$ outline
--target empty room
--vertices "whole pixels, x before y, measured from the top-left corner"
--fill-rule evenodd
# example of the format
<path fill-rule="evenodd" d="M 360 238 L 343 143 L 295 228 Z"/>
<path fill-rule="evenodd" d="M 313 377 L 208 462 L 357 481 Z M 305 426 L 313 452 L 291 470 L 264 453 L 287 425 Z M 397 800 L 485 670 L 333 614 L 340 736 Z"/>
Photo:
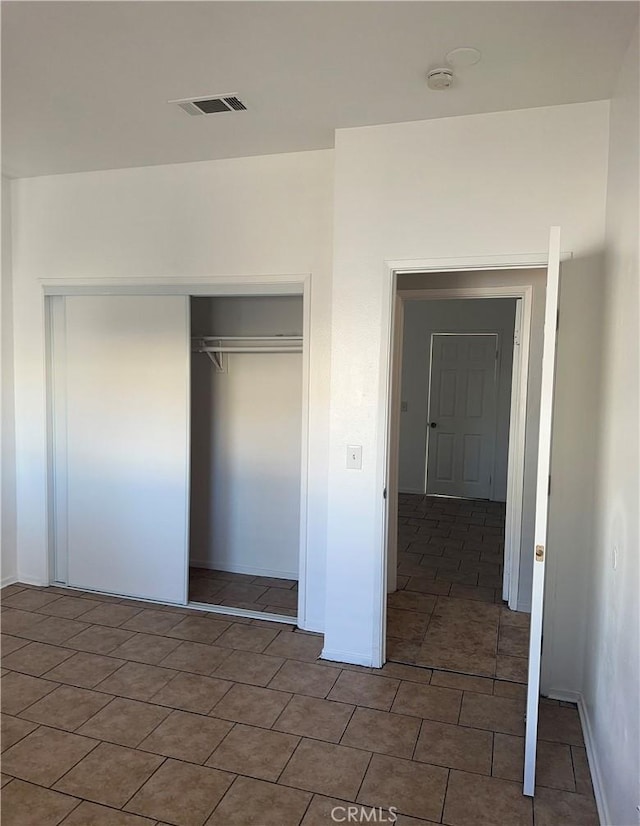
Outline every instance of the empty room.
<path fill-rule="evenodd" d="M 296 826 L 362 822 L 458 826 L 634 826 L 640 809 L 639 470 L 638 250 L 639 6 L 637 2 L 332 2 L 5 0 L 0 5 L 2 39 L 1 540 L 1 815 L 6 826 Z"/>

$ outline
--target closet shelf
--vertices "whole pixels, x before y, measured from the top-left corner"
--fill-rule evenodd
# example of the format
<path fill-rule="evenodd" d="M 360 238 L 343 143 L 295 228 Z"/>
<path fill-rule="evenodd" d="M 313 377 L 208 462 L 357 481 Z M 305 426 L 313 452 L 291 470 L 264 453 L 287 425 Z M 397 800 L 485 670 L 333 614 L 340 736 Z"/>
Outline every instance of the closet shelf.
<path fill-rule="evenodd" d="M 293 353 L 302 352 L 302 336 L 296 335 L 250 336 L 213 336 L 201 336 L 192 338 L 192 352 L 205 353 L 218 369 L 222 368 L 222 354 L 227 353 Z"/>

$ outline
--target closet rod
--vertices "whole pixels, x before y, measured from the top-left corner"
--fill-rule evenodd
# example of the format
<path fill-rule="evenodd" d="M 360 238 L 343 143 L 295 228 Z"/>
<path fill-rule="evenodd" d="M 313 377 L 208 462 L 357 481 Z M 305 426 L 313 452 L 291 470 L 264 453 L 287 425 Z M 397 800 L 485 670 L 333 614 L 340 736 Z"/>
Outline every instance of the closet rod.
<path fill-rule="evenodd" d="M 302 347 L 242 347 L 214 347 L 207 346 L 197 348 L 194 352 L 213 353 L 264 353 L 287 352 L 291 353 L 302 352 Z"/>

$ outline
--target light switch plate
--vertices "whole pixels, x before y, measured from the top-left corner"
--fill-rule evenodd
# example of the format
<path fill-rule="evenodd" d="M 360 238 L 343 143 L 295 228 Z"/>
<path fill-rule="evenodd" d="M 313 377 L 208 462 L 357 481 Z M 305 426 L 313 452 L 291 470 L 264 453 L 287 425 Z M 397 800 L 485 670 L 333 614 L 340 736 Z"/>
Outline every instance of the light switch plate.
<path fill-rule="evenodd" d="M 362 470 L 362 446 L 358 445 L 349 445 L 347 448 L 347 456 L 346 467 L 349 469 L 353 469 Z"/>

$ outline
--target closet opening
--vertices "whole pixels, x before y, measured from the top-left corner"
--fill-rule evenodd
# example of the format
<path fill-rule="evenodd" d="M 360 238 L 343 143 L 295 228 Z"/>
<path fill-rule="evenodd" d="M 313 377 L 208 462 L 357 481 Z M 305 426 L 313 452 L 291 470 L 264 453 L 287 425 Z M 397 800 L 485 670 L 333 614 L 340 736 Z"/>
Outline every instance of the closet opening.
<path fill-rule="evenodd" d="M 191 412 L 189 550 L 188 600 L 197 607 L 294 622 L 298 615 L 298 588 L 301 535 L 301 514 L 303 391 L 303 297 L 299 295 L 219 297 L 191 296 Z"/>

